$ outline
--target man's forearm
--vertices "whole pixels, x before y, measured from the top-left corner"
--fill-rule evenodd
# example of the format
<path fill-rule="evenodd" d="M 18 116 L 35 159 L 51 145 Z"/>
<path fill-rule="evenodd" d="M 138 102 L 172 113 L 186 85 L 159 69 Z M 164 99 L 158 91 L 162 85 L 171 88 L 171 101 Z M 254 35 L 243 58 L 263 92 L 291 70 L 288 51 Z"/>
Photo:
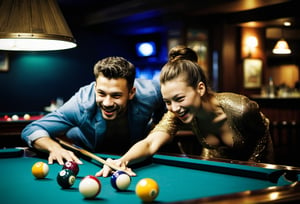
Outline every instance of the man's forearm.
<path fill-rule="evenodd" d="M 47 136 L 43 137 L 42 137 L 34 141 L 33 146 L 35 149 L 46 152 L 52 152 L 50 151 L 57 148 L 61 148 L 60 144 L 59 144 L 51 138 Z"/>

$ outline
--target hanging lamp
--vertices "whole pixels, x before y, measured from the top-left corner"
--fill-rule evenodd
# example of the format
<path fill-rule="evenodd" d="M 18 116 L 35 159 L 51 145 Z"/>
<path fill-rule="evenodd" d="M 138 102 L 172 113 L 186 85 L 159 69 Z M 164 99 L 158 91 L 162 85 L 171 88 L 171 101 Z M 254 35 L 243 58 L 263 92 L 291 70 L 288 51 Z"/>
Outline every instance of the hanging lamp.
<path fill-rule="evenodd" d="M 290 49 L 288 44 L 286 40 L 284 40 L 283 35 L 283 30 L 281 30 L 282 32 L 282 38 L 276 42 L 278 43 L 275 44 L 275 46 L 272 51 L 275 54 L 291 54 L 291 49 Z"/>
<path fill-rule="evenodd" d="M 73 48 L 77 46 L 74 38 L 56 1 L 57 0 L 0 0 L 0 50 L 25 51 L 41 51 L 60 50 Z"/>

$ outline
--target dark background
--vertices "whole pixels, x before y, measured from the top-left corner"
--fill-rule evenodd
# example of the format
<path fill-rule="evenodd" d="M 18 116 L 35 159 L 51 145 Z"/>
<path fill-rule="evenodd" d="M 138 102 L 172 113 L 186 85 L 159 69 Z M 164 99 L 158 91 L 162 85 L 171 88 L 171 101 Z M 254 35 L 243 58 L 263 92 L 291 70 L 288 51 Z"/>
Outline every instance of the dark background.
<path fill-rule="evenodd" d="M 186 44 L 186 31 L 190 28 L 203 29 L 208 32 L 209 40 L 208 63 L 210 72 L 212 72 L 212 55 L 218 53 L 218 75 L 215 89 L 221 91 L 230 91 L 243 93 L 241 74 L 240 67 L 241 63 L 240 48 L 240 24 L 255 20 L 265 24 L 257 29 L 262 30 L 271 25 L 276 26 L 274 19 L 299 16 L 296 10 L 299 1 L 278 0 L 267 3 L 263 1 L 246 5 L 246 1 L 221 1 L 183 1 L 127 1 L 115 0 L 111 1 L 85 0 L 59 0 L 58 2 L 77 42 L 77 47 L 69 50 L 45 52 L 6 52 L 9 57 L 9 71 L 0 73 L 0 112 L 22 112 L 41 111 L 58 97 L 68 100 L 81 86 L 89 83 L 94 80 L 93 71 L 93 66 L 98 60 L 108 56 L 122 56 L 134 63 L 140 71 L 153 73 L 160 69 L 167 60 L 168 42 L 169 37 L 176 37 L 180 44 Z M 134 47 L 137 41 L 151 39 L 157 43 L 158 49 L 158 54 L 150 58 L 137 58 Z M 254 90 L 254 93 L 259 93 L 259 90 Z M 262 79 L 267 81 L 267 76 Z"/>

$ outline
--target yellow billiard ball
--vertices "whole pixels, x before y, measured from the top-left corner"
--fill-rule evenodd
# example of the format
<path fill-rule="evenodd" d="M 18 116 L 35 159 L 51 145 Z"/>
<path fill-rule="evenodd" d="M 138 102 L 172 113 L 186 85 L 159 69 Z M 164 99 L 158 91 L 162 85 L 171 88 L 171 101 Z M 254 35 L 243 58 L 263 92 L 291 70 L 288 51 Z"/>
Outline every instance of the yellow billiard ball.
<path fill-rule="evenodd" d="M 158 196 L 159 192 L 159 187 L 156 181 L 150 178 L 142 178 L 137 184 L 135 190 L 136 194 L 142 201 L 147 202 L 152 202 Z"/>
<path fill-rule="evenodd" d="M 48 164 L 47 164 L 43 162 L 39 161 L 40 162 L 36 162 L 32 167 L 32 173 L 36 178 L 40 179 L 46 177 L 49 171 L 49 167 Z"/>

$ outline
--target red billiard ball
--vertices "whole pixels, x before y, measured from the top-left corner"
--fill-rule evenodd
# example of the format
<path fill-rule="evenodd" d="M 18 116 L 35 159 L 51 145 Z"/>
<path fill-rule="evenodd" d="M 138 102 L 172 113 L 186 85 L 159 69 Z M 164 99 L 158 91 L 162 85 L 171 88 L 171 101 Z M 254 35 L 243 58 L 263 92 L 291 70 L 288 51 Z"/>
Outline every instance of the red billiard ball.
<path fill-rule="evenodd" d="M 97 177 L 90 175 L 86 176 L 80 181 L 79 187 L 79 191 L 83 196 L 85 198 L 90 199 L 94 198 L 100 193 L 101 189 L 101 184 L 100 180 Z"/>
<path fill-rule="evenodd" d="M 77 163 L 73 161 L 67 161 L 66 163 L 65 161 L 63 168 L 61 169 L 71 169 L 69 170 L 73 171 L 74 175 L 77 176 L 79 172 L 79 167 Z"/>
<path fill-rule="evenodd" d="M 39 161 L 39 162 L 34 163 L 31 170 L 32 170 L 32 174 L 37 178 L 40 179 L 46 177 L 49 171 L 49 167 L 48 164 L 47 164 L 43 162 Z"/>
<path fill-rule="evenodd" d="M 145 178 L 143 179 L 142 179 L 137 183 L 135 191 L 137 196 L 143 201 L 146 202 L 151 202 L 158 196 L 159 192 L 159 187 L 156 181 L 150 178 Z"/>
<path fill-rule="evenodd" d="M 116 171 L 116 173 L 115 171 L 111 177 L 111 183 L 112 187 L 119 191 L 121 191 L 126 190 L 129 186 L 131 182 L 131 177 L 126 173 L 122 171 Z"/>
<path fill-rule="evenodd" d="M 64 169 L 60 171 L 57 176 L 57 182 L 61 187 L 65 189 L 68 188 L 69 188 L 75 183 L 76 177 L 73 172 L 69 169 Z"/>

